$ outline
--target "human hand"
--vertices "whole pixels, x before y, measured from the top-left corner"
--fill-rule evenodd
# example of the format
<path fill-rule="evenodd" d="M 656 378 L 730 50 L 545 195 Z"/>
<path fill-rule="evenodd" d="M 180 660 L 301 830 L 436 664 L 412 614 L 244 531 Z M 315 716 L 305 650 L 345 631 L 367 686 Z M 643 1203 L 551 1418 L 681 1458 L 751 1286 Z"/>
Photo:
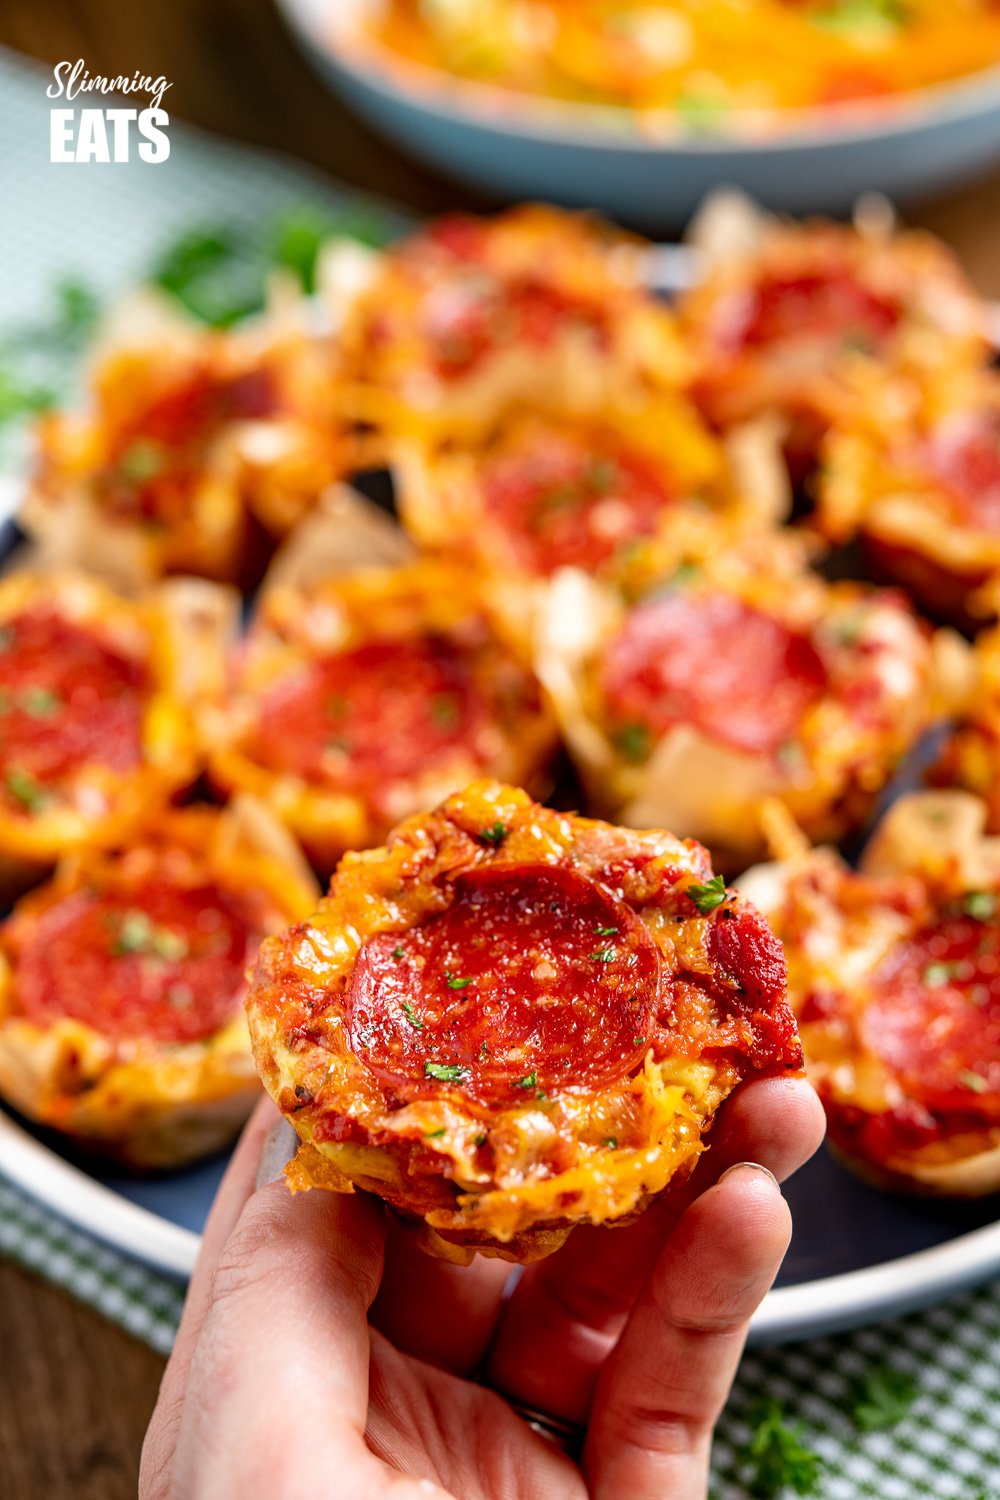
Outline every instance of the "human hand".
<path fill-rule="evenodd" d="M 527 1269 L 507 1297 L 511 1266 L 479 1257 L 467 1268 L 429 1259 L 413 1243 L 413 1234 L 369 1195 L 289 1194 L 282 1180 L 255 1188 L 266 1138 L 278 1120 L 272 1104 L 263 1101 L 243 1136 L 210 1217 L 181 1326 L 144 1445 L 139 1500 L 299 1500 L 305 1495 L 341 1500 L 584 1500 L 704 1500 L 711 1435 L 736 1370 L 750 1318 L 771 1284 L 787 1247 L 791 1220 L 777 1183 L 809 1158 L 823 1136 L 822 1110 L 805 1080 L 759 1079 L 742 1085 L 719 1113 L 708 1153 L 685 1188 L 624 1229 L 577 1228 L 557 1254 Z M 580 1455 L 574 1460 L 521 1419 L 517 1407 L 534 1409 L 580 1429 Z"/>

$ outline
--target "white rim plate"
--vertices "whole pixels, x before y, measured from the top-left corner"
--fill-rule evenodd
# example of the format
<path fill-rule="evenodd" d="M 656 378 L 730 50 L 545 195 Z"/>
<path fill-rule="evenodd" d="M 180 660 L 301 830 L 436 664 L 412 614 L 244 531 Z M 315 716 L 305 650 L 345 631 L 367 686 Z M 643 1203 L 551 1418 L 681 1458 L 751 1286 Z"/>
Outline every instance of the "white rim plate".
<path fill-rule="evenodd" d="M 985 1282 L 1000 1274 L 1000 1225 L 999 1221 L 924 1250 L 857 1270 L 771 1290 L 752 1321 L 750 1340 L 757 1344 L 777 1343 L 870 1324 L 942 1300 L 959 1291 Z M 200 1246 L 199 1235 L 123 1197 L 68 1161 L 23 1129 L 0 1108 L 0 1173 L 57 1214 L 109 1244 L 163 1272 L 183 1279 L 191 1274 Z M 665 244 L 650 251 L 650 282 L 660 290 L 677 291 L 693 282 L 695 271 L 691 250 Z M 22 487 L 19 481 L 0 477 L 0 525 L 15 516 Z M 1000 342 L 1000 303 L 993 308 L 995 331 Z"/>

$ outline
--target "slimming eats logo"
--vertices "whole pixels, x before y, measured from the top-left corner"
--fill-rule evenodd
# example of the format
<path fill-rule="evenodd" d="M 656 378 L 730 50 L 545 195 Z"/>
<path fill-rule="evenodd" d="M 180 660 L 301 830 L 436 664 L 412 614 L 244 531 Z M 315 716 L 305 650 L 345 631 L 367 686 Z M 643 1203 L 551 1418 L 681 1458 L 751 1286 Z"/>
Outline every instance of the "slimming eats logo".
<path fill-rule="evenodd" d="M 148 100 L 144 107 L 75 107 L 50 109 L 50 160 L 55 163 L 128 163 L 134 147 L 140 159 L 154 165 L 169 158 L 168 114 L 162 107 L 163 96 L 171 83 L 161 75 L 154 77 L 136 71 L 131 77 L 90 74 L 82 60 L 59 62 L 53 69 L 54 79 L 46 91 L 48 98 L 72 100 L 93 94 L 134 96 Z"/>

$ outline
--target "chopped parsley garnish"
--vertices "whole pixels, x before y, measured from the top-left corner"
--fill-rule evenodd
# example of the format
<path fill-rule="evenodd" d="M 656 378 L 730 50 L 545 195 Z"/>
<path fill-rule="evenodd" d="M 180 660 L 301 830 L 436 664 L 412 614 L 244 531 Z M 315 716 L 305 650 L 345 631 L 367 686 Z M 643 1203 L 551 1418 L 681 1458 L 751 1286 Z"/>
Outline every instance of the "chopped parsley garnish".
<path fill-rule="evenodd" d="M 617 949 L 613 946 L 609 945 L 601 948 L 590 954 L 590 958 L 596 962 L 605 963 L 611 963 L 617 956 Z"/>
<path fill-rule="evenodd" d="M 749 1482 L 749 1493 L 758 1500 L 776 1500 L 789 1488 L 799 1495 L 812 1494 L 819 1480 L 822 1462 L 819 1455 L 804 1445 L 801 1425 L 787 1422 L 780 1404 L 772 1400 L 758 1409 L 754 1417 L 755 1428 L 747 1450 L 752 1467 Z"/>
<path fill-rule="evenodd" d="M 976 891 L 967 893 L 964 899 L 963 905 L 965 913 L 975 920 L 986 921 L 997 914 L 998 898 L 996 892 L 984 891 Z"/>
<path fill-rule="evenodd" d="M 507 835 L 508 830 L 505 824 L 499 820 L 491 827 L 480 830 L 478 836 L 481 841 L 498 848 L 503 842 Z"/>
<path fill-rule="evenodd" d="M 424 1024 L 420 1019 L 410 1002 L 404 1000 L 402 1004 L 402 1009 L 407 1020 L 415 1029 L 420 1030 L 424 1029 Z"/>
<path fill-rule="evenodd" d="M 632 1039 L 632 1043 L 634 1047 L 638 1048 L 646 1045 L 647 1041 L 647 1037 L 640 1035 L 635 1035 Z"/>
<path fill-rule="evenodd" d="M 429 1140 L 438 1138 L 444 1136 L 446 1132 L 445 1126 L 432 1131 L 425 1132 L 424 1138 Z"/>
<path fill-rule="evenodd" d="M 589 465 L 586 472 L 586 482 L 589 487 L 599 493 L 607 493 L 615 484 L 618 477 L 618 466 L 613 460 L 605 458 L 595 458 Z"/>
<path fill-rule="evenodd" d="M 126 479 L 136 484 L 142 484 L 158 476 L 165 470 L 168 455 L 162 445 L 157 442 L 145 439 L 137 439 L 125 450 L 118 462 L 118 470 Z"/>
<path fill-rule="evenodd" d="M 460 990 L 465 988 L 474 982 L 471 977 L 458 977 L 451 971 L 445 971 L 445 979 L 448 987 L 453 990 Z"/>
<path fill-rule="evenodd" d="M 964 1070 L 958 1074 L 959 1081 L 967 1088 L 976 1093 L 983 1093 L 987 1091 L 989 1086 L 987 1080 L 982 1075 L 971 1070 Z"/>
<path fill-rule="evenodd" d="M 615 736 L 615 742 L 624 757 L 632 763 L 640 763 L 648 759 L 652 744 L 651 732 L 646 725 L 635 723 L 623 727 Z"/>
<path fill-rule="evenodd" d="M 467 1070 L 459 1065 L 438 1064 L 429 1061 L 425 1063 L 424 1072 L 426 1077 L 445 1082 L 458 1082 L 467 1077 Z"/>
<path fill-rule="evenodd" d="M 605 1137 L 602 1144 L 607 1148 L 612 1149 L 617 1149 L 618 1145 L 618 1139 L 614 1136 Z"/>
<path fill-rule="evenodd" d="M 925 984 L 931 988 L 940 988 L 946 986 L 951 980 L 955 978 L 958 971 L 958 965 L 954 963 L 942 962 L 933 962 L 925 967 L 922 977 Z"/>
<path fill-rule="evenodd" d="M 615 926 L 598 926 L 593 929 L 598 937 L 604 937 L 617 935 L 619 929 Z"/>
<path fill-rule="evenodd" d="M 705 884 L 692 884 L 686 888 L 686 893 L 701 915 L 708 915 L 725 901 L 727 896 L 725 880 L 722 874 L 715 875 Z"/>
<path fill-rule="evenodd" d="M 858 1428 L 865 1432 L 881 1430 L 896 1425 L 907 1414 L 919 1391 L 918 1383 L 911 1375 L 888 1366 L 879 1366 L 869 1371 L 859 1383 L 851 1415 Z"/>
<path fill-rule="evenodd" d="M 537 1075 L 536 1071 L 532 1071 L 531 1073 L 516 1081 L 514 1086 L 520 1089 L 535 1089 L 537 1086 Z"/>
<path fill-rule="evenodd" d="M 473 1143 L 477 1148 L 485 1145 L 488 1139 L 488 1135 L 484 1132 L 476 1135 L 473 1139 Z"/>
<path fill-rule="evenodd" d="M 55 714 L 62 705 L 62 700 L 58 694 L 53 691 L 43 687 L 29 688 L 22 695 L 20 701 L 24 711 L 32 717 L 39 718 L 48 718 Z"/>
<path fill-rule="evenodd" d="M 402 946 L 398 946 L 392 950 L 390 955 L 393 960 L 398 961 L 402 959 L 405 955 L 405 951 Z"/>
<path fill-rule="evenodd" d="M 455 728 L 460 720 L 460 706 L 457 698 L 453 694 L 443 693 L 434 695 L 430 702 L 430 712 L 433 723 L 439 728 L 447 730 Z"/>
<path fill-rule="evenodd" d="M 12 767 L 7 770 L 4 778 L 7 791 L 20 806 L 32 814 L 41 810 L 50 802 L 50 796 L 39 782 L 29 773 L 17 767 Z"/>
<path fill-rule="evenodd" d="M 168 961 L 177 961 L 187 956 L 189 948 L 185 938 L 166 927 L 155 924 L 145 911 L 130 908 L 123 916 L 119 930 L 111 945 L 111 953 L 116 956 L 136 955 L 153 957 Z"/>

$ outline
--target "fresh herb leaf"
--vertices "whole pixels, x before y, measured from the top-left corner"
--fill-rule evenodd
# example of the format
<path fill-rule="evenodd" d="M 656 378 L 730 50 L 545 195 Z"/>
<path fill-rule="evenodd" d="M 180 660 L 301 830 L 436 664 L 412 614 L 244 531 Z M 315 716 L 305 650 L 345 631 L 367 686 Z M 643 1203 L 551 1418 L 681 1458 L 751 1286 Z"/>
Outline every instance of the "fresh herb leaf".
<path fill-rule="evenodd" d="M 53 716 L 62 705 L 62 700 L 58 694 L 51 690 L 43 687 L 29 688 L 20 697 L 21 706 L 28 715 L 35 718 L 48 718 Z"/>
<path fill-rule="evenodd" d="M 404 1000 L 402 1004 L 402 1009 L 407 1020 L 415 1029 L 420 1030 L 424 1029 L 424 1023 L 420 1019 L 410 1002 Z"/>
<path fill-rule="evenodd" d="M 642 1035 L 635 1035 L 632 1039 L 633 1046 L 637 1048 L 646 1045 L 647 1041 L 646 1037 Z"/>
<path fill-rule="evenodd" d="M 445 1135 L 446 1131 L 445 1127 L 442 1127 L 435 1130 L 424 1133 L 424 1138 L 429 1140 L 439 1138 Z"/>
<path fill-rule="evenodd" d="M 617 949 L 613 946 L 609 945 L 601 948 L 591 953 L 590 958 L 594 961 L 602 963 L 611 963 L 617 956 Z"/>
<path fill-rule="evenodd" d="M 52 408 L 58 401 L 57 393 L 50 387 L 44 387 L 18 377 L 12 370 L 0 366 L 0 425 L 4 425 Z"/>
<path fill-rule="evenodd" d="M 31 814 L 43 810 L 50 800 L 50 796 L 37 780 L 29 773 L 17 767 L 10 767 L 4 777 L 7 790 L 17 803 Z"/>
<path fill-rule="evenodd" d="M 129 909 L 123 916 L 119 930 L 111 946 L 111 951 L 114 956 L 136 955 L 156 957 L 168 961 L 177 961 L 187 956 L 189 950 L 187 940 L 167 927 L 156 925 L 142 909 Z"/>
<path fill-rule="evenodd" d="M 453 990 L 461 990 L 472 984 L 473 981 L 471 977 L 456 977 L 452 971 L 445 971 L 445 979 L 448 987 Z"/>
<path fill-rule="evenodd" d="M 987 921 L 996 915 L 998 904 L 997 893 L 988 891 L 969 892 L 965 897 L 963 905 L 965 913 L 976 921 Z"/>
<path fill-rule="evenodd" d="M 391 952 L 391 958 L 397 961 L 401 960 L 405 955 L 405 949 L 401 946 L 396 946 Z"/>
<path fill-rule="evenodd" d="M 441 693 L 433 696 L 430 701 L 430 713 L 432 721 L 436 727 L 446 730 L 454 729 L 458 725 L 461 715 L 459 702 L 455 695 L 450 693 Z"/>
<path fill-rule="evenodd" d="M 535 1089 L 537 1086 L 537 1075 L 536 1071 L 532 1071 L 531 1073 L 516 1081 L 514 1086 L 520 1089 Z"/>
<path fill-rule="evenodd" d="M 813 1494 L 820 1476 L 821 1462 L 819 1455 L 804 1445 L 801 1425 L 788 1423 L 779 1402 L 771 1401 L 758 1408 L 753 1418 L 755 1430 L 748 1446 L 748 1456 L 751 1461 L 749 1492 L 757 1500 L 776 1500 L 789 1488 L 799 1495 Z"/>
<path fill-rule="evenodd" d="M 503 842 L 507 835 L 508 830 L 505 824 L 498 820 L 492 827 L 480 830 L 478 836 L 481 841 L 498 848 Z"/>
<path fill-rule="evenodd" d="M 956 963 L 942 962 L 933 962 L 925 967 L 922 976 L 924 983 L 931 988 L 940 988 L 946 986 L 956 975 L 959 967 Z"/>
<path fill-rule="evenodd" d="M 147 439 L 137 439 L 130 444 L 121 455 L 117 465 L 118 471 L 129 482 L 139 485 L 159 476 L 165 469 L 167 461 L 167 452 L 160 443 Z"/>
<path fill-rule="evenodd" d="M 637 723 L 623 726 L 615 736 L 615 742 L 624 757 L 633 764 L 641 763 L 648 759 L 652 744 L 652 733 L 646 725 Z"/>
<path fill-rule="evenodd" d="M 714 876 L 706 883 L 689 885 L 685 892 L 701 915 L 708 915 L 727 899 L 727 891 L 724 877 L 719 874 Z"/>
<path fill-rule="evenodd" d="M 894 1426 L 905 1417 L 917 1396 L 919 1389 L 917 1381 L 907 1373 L 888 1366 L 879 1366 L 867 1372 L 857 1387 L 856 1398 L 850 1415 L 861 1431 L 875 1431 Z"/>
<path fill-rule="evenodd" d="M 593 929 L 596 935 L 602 937 L 618 935 L 618 926 L 598 926 Z"/>
<path fill-rule="evenodd" d="M 66 277 L 57 282 L 55 287 L 56 315 L 52 330 L 52 338 L 60 344 L 78 348 L 84 344 L 96 326 L 100 313 L 100 300 L 93 288 L 76 278 Z"/>
<path fill-rule="evenodd" d="M 614 1136 L 604 1137 L 603 1144 L 606 1148 L 613 1149 L 617 1149 L 618 1145 L 618 1139 Z"/>
<path fill-rule="evenodd" d="M 467 1077 L 467 1070 L 458 1065 L 439 1064 L 427 1061 L 424 1070 L 426 1077 L 445 1082 L 455 1082 L 460 1081 Z"/>

